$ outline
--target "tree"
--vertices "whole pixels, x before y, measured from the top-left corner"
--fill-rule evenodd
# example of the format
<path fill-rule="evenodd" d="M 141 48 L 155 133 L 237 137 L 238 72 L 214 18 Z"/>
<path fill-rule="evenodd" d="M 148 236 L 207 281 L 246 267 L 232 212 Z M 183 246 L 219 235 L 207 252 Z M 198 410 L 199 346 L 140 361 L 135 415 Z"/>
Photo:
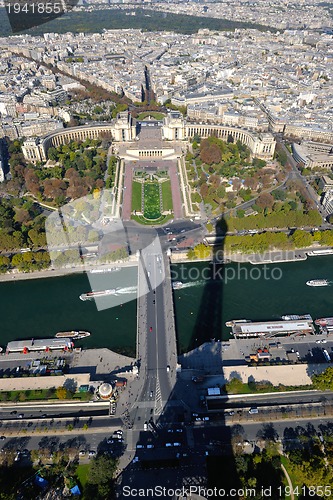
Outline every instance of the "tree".
<path fill-rule="evenodd" d="M 239 191 L 242 185 L 241 180 L 237 178 L 236 178 L 232 180 L 232 184 L 234 192 L 235 191 Z"/>
<path fill-rule="evenodd" d="M 66 387 L 61 386 L 56 389 L 56 394 L 57 398 L 61 400 L 68 399 L 72 397 L 72 393 L 65 388 Z"/>
<path fill-rule="evenodd" d="M 14 220 L 20 224 L 26 224 L 31 221 L 31 217 L 30 216 L 29 211 L 22 208 L 16 208 L 16 213 L 14 219 Z"/>
<path fill-rule="evenodd" d="M 103 498 L 109 498 L 112 492 L 113 486 L 113 480 L 117 466 L 117 462 L 113 459 L 104 455 L 100 455 L 102 456 L 98 456 L 92 460 L 89 472 L 88 481 L 91 485 L 96 485 L 98 494 Z"/>
<path fill-rule="evenodd" d="M 66 196 L 72 199 L 75 199 L 83 197 L 87 195 L 88 194 L 88 190 L 86 186 L 85 187 L 83 182 L 79 182 L 81 183 L 78 183 L 68 187 L 66 192 Z"/>
<path fill-rule="evenodd" d="M 252 161 L 252 165 L 255 167 L 262 168 L 266 166 L 266 162 L 263 160 L 255 157 Z"/>
<path fill-rule="evenodd" d="M 277 159 L 278 159 L 282 166 L 285 166 L 287 162 L 287 153 L 281 149 L 277 152 Z"/>
<path fill-rule="evenodd" d="M 58 197 L 64 196 L 67 187 L 66 183 L 62 180 L 58 179 L 45 179 L 43 184 L 44 190 L 44 197 L 54 199 Z"/>
<path fill-rule="evenodd" d="M 46 245 L 46 236 L 44 231 L 42 231 L 38 230 L 34 228 L 28 231 L 28 236 L 31 241 L 32 245 L 36 247 L 42 247 Z"/>
<path fill-rule="evenodd" d="M 328 367 L 325 371 L 320 374 L 314 374 L 312 377 L 312 382 L 315 389 L 320 390 L 333 390 L 333 367 Z"/>
<path fill-rule="evenodd" d="M 269 193 L 261 193 L 256 202 L 256 204 L 260 207 L 264 209 L 267 208 L 272 209 L 274 202 L 274 197 Z"/>
<path fill-rule="evenodd" d="M 219 187 L 221 180 L 220 176 L 215 174 L 213 174 L 209 177 L 209 181 L 216 190 Z"/>
<path fill-rule="evenodd" d="M 196 254 L 194 250 L 192 249 L 190 249 L 187 253 L 187 258 L 190 260 L 192 260 L 196 258 Z"/>
<path fill-rule="evenodd" d="M 201 148 L 200 155 L 200 159 L 205 163 L 209 165 L 216 164 L 220 163 L 222 157 L 220 148 L 216 144 L 212 144 L 208 146 L 207 147 L 206 143 L 202 142 L 203 147 Z"/>
<path fill-rule="evenodd" d="M 6 256 L 4 256 L 0 255 L 0 272 L 2 273 L 7 272 L 10 266 L 10 259 Z"/>
<path fill-rule="evenodd" d="M 93 113 L 98 114 L 102 114 L 103 112 L 103 108 L 100 106 L 98 105 L 93 108 Z"/>
<path fill-rule="evenodd" d="M 29 191 L 35 196 L 37 196 L 40 192 L 40 185 L 39 180 L 37 175 L 32 169 L 28 169 L 25 174 L 25 181 L 28 191 Z"/>
<path fill-rule="evenodd" d="M 14 254 L 12 258 L 11 262 L 13 266 L 13 267 L 17 267 L 19 268 L 23 265 L 24 261 L 23 258 L 23 254 L 17 253 L 19 254 Z"/>
<path fill-rule="evenodd" d="M 57 161 L 58 159 L 59 154 L 57 149 L 53 147 L 50 147 L 47 152 L 48 159 L 49 159 L 53 161 Z"/>
<path fill-rule="evenodd" d="M 15 140 L 9 144 L 8 149 L 8 153 L 11 154 L 20 153 L 22 152 L 21 147 L 20 141 L 19 140 Z"/>
<path fill-rule="evenodd" d="M 216 193 L 219 198 L 222 199 L 225 197 L 225 192 L 226 194 L 225 187 L 222 185 L 220 185 L 217 190 Z"/>
<path fill-rule="evenodd" d="M 333 246 L 333 231 L 325 231 L 321 232 L 321 245 L 328 246 Z"/>
<path fill-rule="evenodd" d="M 277 189 L 272 192 L 272 194 L 275 200 L 285 201 L 283 200 L 285 200 L 287 195 L 286 196 L 286 191 L 285 191 L 281 189 Z"/>
<path fill-rule="evenodd" d="M 50 263 L 50 257 L 48 253 L 49 252 L 41 251 L 37 251 L 39 252 L 34 252 L 33 255 L 35 261 L 39 269 L 49 267 Z"/>
<path fill-rule="evenodd" d="M 202 184 L 200 188 L 200 193 L 202 198 L 205 198 L 208 194 L 208 192 L 209 188 L 207 184 Z"/>
<path fill-rule="evenodd" d="M 250 190 L 254 190 L 256 189 L 258 184 L 258 180 L 257 177 L 246 177 L 244 180 L 244 186 L 245 188 L 249 188 Z"/>
<path fill-rule="evenodd" d="M 292 235 L 292 239 L 296 248 L 302 248 L 307 247 L 311 245 L 313 240 L 311 234 L 305 231 L 300 230 L 296 230 Z"/>
<path fill-rule="evenodd" d="M 202 243 L 200 243 L 194 247 L 194 252 L 196 256 L 196 258 L 201 259 L 203 259 L 208 258 L 211 254 L 211 248 Z"/>

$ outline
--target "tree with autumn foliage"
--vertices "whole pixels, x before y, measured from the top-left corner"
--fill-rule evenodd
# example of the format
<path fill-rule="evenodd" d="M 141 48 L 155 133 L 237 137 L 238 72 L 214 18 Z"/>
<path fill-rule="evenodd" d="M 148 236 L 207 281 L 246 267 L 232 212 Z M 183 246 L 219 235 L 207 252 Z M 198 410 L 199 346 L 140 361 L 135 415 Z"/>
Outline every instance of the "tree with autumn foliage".
<path fill-rule="evenodd" d="M 261 193 L 256 202 L 256 204 L 260 207 L 264 209 L 269 208 L 267 209 L 272 209 L 273 206 L 275 201 L 273 196 L 269 193 Z"/>
<path fill-rule="evenodd" d="M 200 158 L 204 163 L 209 165 L 216 164 L 220 163 L 222 156 L 220 148 L 216 144 L 212 144 L 208 145 L 204 140 L 201 144 L 200 153 Z"/>

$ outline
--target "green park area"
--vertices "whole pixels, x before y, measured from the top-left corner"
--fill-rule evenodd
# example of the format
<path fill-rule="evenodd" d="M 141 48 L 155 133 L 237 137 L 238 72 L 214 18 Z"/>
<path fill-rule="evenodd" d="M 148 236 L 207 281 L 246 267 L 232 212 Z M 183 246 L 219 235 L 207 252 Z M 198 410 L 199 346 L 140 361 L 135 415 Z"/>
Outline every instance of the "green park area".
<path fill-rule="evenodd" d="M 150 183 L 144 183 L 144 217 L 147 219 L 154 220 L 158 219 L 161 215 L 160 200 L 160 195 L 159 184 L 155 182 Z"/>
<path fill-rule="evenodd" d="M 163 206 L 163 210 L 172 210 L 173 208 L 172 196 L 171 187 L 171 181 L 169 180 L 162 183 L 162 196 Z"/>
<path fill-rule="evenodd" d="M 147 117 L 151 117 L 155 119 L 156 120 L 163 120 L 163 119 L 165 116 L 165 114 L 160 112 L 149 111 L 138 113 L 137 120 L 143 120 L 147 118 Z"/>
<path fill-rule="evenodd" d="M 14 447 L 7 447 L 2 451 L 0 459 L 0 476 L 1 498 L 5 500 L 14 500 L 18 498 L 25 500 L 35 498 L 61 498 L 55 492 L 64 490 L 68 492 L 65 498 L 80 498 L 84 500 L 93 499 L 98 500 L 114 498 L 114 484 L 117 466 L 117 459 L 101 454 L 89 459 L 89 463 L 79 465 L 79 451 L 75 445 L 76 439 L 71 440 L 72 444 L 56 449 L 50 437 L 43 437 L 41 447 L 23 453 L 30 458 L 24 461 L 20 459 L 17 467 L 17 452 Z M 43 480 L 44 486 L 42 494 L 40 485 Z M 50 495 L 45 497 L 45 487 Z M 34 479 L 38 474 L 39 482 Z M 20 496 L 16 495 L 19 490 Z"/>
<path fill-rule="evenodd" d="M 172 217 L 172 213 L 166 214 L 161 213 L 168 211 L 172 212 L 173 205 L 172 201 L 171 182 L 166 176 L 166 172 L 160 172 L 153 176 L 145 174 L 144 172 L 138 172 L 132 184 L 132 213 L 133 211 L 132 219 L 142 224 L 148 225 L 155 224 L 160 224 L 165 222 Z"/>
<path fill-rule="evenodd" d="M 132 209 L 133 213 L 135 211 L 139 212 L 141 211 L 142 201 L 142 184 L 136 181 L 133 181 L 132 186 Z"/>

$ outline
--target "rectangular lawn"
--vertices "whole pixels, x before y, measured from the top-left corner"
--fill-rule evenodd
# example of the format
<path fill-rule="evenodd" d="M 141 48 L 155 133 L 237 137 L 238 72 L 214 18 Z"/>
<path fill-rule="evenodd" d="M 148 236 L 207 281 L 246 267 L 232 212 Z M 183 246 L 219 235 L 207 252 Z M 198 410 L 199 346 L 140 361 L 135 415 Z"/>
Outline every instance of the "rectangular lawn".
<path fill-rule="evenodd" d="M 144 188 L 144 217 L 148 219 L 158 219 L 161 215 L 160 204 L 160 200 L 159 183 L 145 183 Z"/>
<path fill-rule="evenodd" d="M 141 210 L 141 201 L 142 195 L 141 197 L 142 188 L 142 184 L 138 182 L 134 181 L 133 180 L 132 187 L 132 211 L 136 210 L 140 212 Z"/>
<path fill-rule="evenodd" d="M 164 182 L 163 181 L 162 186 L 163 210 L 172 210 L 173 208 L 172 197 L 171 186 L 171 182 L 172 181 L 168 180 Z"/>

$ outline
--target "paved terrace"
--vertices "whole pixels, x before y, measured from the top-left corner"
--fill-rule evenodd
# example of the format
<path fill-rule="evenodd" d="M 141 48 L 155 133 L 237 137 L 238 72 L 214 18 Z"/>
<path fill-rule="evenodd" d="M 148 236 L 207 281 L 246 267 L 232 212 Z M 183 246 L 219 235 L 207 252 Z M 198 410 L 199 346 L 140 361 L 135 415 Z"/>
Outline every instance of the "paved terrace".
<path fill-rule="evenodd" d="M 132 205 L 132 189 L 133 173 L 134 169 L 141 169 L 143 170 L 148 169 L 147 174 L 150 168 L 156 168 L 160 170 L 168 170 L 171 184 L 171 188 L 174 214 L 174 219 L 182 219 L 183 215 L 183 208 L 181 190 L 179 175 L 178 176 L 177 160 L 166 160 L 158 159 L 154 160 L 146 159 L 148 160 L 125 161 L 124 186 L 123 196 L 122 215 L 123 220 L 127 221 L 131 219 Z"/>

